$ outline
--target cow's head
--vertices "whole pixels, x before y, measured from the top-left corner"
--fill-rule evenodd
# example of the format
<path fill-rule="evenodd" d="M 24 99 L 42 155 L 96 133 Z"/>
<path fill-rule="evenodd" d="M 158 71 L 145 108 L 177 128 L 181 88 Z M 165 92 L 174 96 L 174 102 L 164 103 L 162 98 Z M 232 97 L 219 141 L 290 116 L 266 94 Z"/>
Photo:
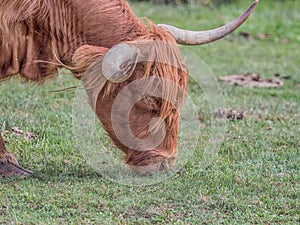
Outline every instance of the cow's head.
<path fill-rule="evenodd" d="M 147 35 L 141 37 L 136 40 L 119 44 L 110 49 L 106 48 L 86 45 L 79 48 L 75 53 L 73 59 L 77 68 L 76 72 L 81 76 L 84 72 L 83 81 L 93 108 L 108 134 L 112 139 L 115 145 L 125 153 L 125 161 L 137 171 L 143 174 L 172 168 L 177 158 L 177 138 L 180 108 L 182 104 L 187 85 L 187 71 L 183 63 L 176 43 L 191 45 L 205 44 L 221 38 L 230 33 L 238 27 L 248 18 L 258 1 L 256 0 L 243 15 L 227 25 L 213 30 L 197 32 L 183 30 L 167 25 L 150 25 Z"/>

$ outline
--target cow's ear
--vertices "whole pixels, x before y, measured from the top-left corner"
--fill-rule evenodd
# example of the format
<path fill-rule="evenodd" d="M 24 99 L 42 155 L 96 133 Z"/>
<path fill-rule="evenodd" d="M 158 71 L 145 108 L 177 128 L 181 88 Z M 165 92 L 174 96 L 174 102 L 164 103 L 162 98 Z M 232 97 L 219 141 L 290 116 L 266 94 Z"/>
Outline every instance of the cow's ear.
<path fill-rule="evenodd" d="M 102 62 L 102 73 L 108 80 L 113 82 L 116 83 L 120 83 L 128 79 L 133 73 L 140 57 L 140 50 L 137 48 L 133 46 L 126 44 L 118 44 L 111 48 L 105 55 Z"/>
<path fill-rule="evenodd" d="M 73 66 L 72 71 L 77 78 L 81 78 L 91 64 L 92 64 L 100 57 L 105 55 L 109 50 L 108 48 L 101 47 L 89 45 L 83 45 L 77 49 L 73 55 L 72 62 L 73 60 Z"/>

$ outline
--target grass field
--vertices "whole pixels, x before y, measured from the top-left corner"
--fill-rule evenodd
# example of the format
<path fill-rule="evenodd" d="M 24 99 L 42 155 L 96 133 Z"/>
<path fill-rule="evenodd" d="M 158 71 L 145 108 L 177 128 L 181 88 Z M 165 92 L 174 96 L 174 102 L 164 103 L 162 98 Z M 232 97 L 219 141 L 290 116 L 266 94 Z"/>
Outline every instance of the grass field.
<path fill-rule="evenodd" d="M 181 170 L 165 181 L 146 186 L 123 185 L 106 179 L 89 166 L 75 146 L 72 131 L 72 108 L 73 90 L 56 93 L 49 92 L 78 84 L 75 80 L 64 72 L 56 80 L 48 81 L 44 85 L 24 84 L 16 78 L 0 83 L 0 129 L 10 131 L 14 127 L 37 134 L 39 138 L 27 140 L 10 132 L 4 134 L 8 149 L 15 154 L 23 166 L 34 171 L 35 175 L 24 180 L 14 178 L 0 179 L 0 224 L 239 224 L 296 224 L 300 223 L 300 70 L 300 11 L 300 1 L 277 1 L 261 0 L 250 20 L 232 35 L 212 44 L 188 48 L 207 63 L 217 78 L 223 75 L 251 72 L 259 73 L 263 78 L 269 78 L 277 74 L 284 82 L 284 86 L 274 89 L 264 89 L 240 87 L 221 84 L 227 108 L 247 111 L 244 120 L 228 121 L 224 134 L 224 140 L 216 158 L 206 169 L 200 169 L 201 149 L 207 145 L 206 140 L 210 136 L 211 112 L 201 100 L 202 91 L 191 91 L 194 100 L 199 102 L 199 117 L 201 125 L 201 135 L 194 154 Z M 131 3 L 134 12 L 141 17 L 148 17 L 156 23 L 167 23 L 194 29 L 204 29 L 213 28 L 231 20 L 240 14 L 251 1 L 237 1 L 236 4 L 223 5 L 217 8 L 196 6 L 156 6 L 149 3 Z M 240 36 L 238 32 L 249 32 L 249 37 Z"/>

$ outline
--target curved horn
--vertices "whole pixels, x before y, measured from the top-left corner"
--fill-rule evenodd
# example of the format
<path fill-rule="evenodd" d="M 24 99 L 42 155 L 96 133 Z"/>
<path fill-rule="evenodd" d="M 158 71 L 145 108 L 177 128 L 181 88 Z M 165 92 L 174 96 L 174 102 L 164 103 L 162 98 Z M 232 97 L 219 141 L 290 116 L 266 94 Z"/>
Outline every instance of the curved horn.
<path fill-rule="evenodd" d="M 180 29 L 170 25 L 162 24 L 158 24 L 157 26 L 161 27 L 170 32 L 174 37 L 177 42 L 177 43 L 187 45 L 199 45 L 209 43 L 219 39 L 231 33 L 241 25 L 250 15 L 259 1 L 260 0 L 255 0 L 252 4 L 241 16 L 237 18 L 233 21 L 221 27 L 212 30 L 202 31 L 192 31 Z"/>
<path fill-rule="evenodd" d="M 107 79 L 115 83 L 120 83 L 128 79 L 132 74 L 136 66 L 138 59 L 139 53 L 139 49 L 138 49 L 127 44 L 118 44 L 110 49 L 105 55 L 103 59 L 102 66 L 102 73 L 106 78 Z"/>

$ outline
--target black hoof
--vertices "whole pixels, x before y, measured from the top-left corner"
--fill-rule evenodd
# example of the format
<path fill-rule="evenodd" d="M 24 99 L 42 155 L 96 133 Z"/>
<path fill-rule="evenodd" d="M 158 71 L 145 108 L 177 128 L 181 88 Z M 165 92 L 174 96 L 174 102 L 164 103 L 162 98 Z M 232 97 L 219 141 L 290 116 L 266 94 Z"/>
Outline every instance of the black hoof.
<path fill-rule="evenodd" d="M 0 162 L 0 177 L 10 177 L 14 176 L 22 178 L 24 178 L 33 174 L 33 172 L 24 168 L 19 165 L 14 164 L 10 162 Z"/>

